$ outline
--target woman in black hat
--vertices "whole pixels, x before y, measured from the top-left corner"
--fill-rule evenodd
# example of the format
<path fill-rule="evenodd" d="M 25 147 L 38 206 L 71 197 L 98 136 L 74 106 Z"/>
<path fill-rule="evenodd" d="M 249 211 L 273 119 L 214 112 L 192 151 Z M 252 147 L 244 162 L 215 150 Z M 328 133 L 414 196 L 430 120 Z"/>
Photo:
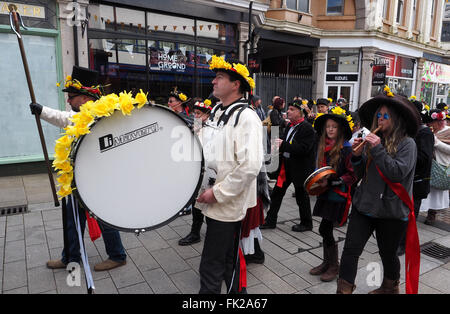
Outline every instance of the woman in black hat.
<path fill-rule="evenodd" d="M 193 124 L 194 117 L 190 111 L 188 104 L 190 100 L 185 94 L 177 90 L 176 86 L 173 91 L 170 92 L 168 99 L 168 104 L 169 108 L 181 116 L 189 125 Z"/>
<path fill-rule="evenodd" d="M 318 196 L 314 209 L 313 215 L 323 217 L 318 231 L 323 238 L 323 260 L 322 264 L 310 270 L 310 275 L 321 275 L 320 279 L 326 282 L 334 280 L 338 273 L 339 268 L 338 257 L 338 248 L 333 235 L 334 222 L 342 224 L 346 219 L 350 203 L 350 187 L 356 180 L 351 162 L 352 151 L 350 143 L 348 141 L 352 135 L 352 125 L 351 116 L 346 116 L 345 111 L 336 107 L 332 112 L 319 116 L 314 123 L 314 127 L 319 136 L 318 155 L 318 160 L 317 164 L 319 168 L 327 166 L 331 166 L 336 172 L 336 176 L 322 181 L 321 185 L 329 187 L 325 192 Z"/>
<path fill-rule="evenodd" d="M 399 294 L 400 264 L 396 252 L 403 234 L 407 230 L 406 256 L 405 261 L 407 270 L 406 275 L 406 293 L 417 293 L 420 261 L 420 251 L 414 214 L 414 207 L 411 199 L 413 187 L 414 171 L 417 158 L 417 148 L 413 139 L 419 126 L 419 114 L 412 104 L 404 97 L 394 95 L 386 86 L 385 94 L 379 95 L 364 103 L 358 111 L 363 125 L 372 131 L 379 128 L 378 134 L 371 133 L 366 136 L 365 140 L 367 144 L 359 147 L 362 139 L 356 138 L 353 145 L 353 155 L 351 161 L 360 184 L 356 189 L 353 199 L 353 207 L 341 260 L 337 289 L 337 293 L 351 294 L 355 288 L 354 282 L 356 276 L 359 258 L 370 236 L 375 232 L 384 272 L 383 281 L 380 288 L 370 292 L 377 294 Z"/>

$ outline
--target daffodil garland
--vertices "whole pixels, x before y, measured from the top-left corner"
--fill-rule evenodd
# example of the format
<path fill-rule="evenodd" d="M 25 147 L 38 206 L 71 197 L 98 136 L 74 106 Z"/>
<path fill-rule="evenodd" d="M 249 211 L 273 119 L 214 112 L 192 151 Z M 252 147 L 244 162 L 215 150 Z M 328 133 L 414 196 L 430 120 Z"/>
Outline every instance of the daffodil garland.
<path fill-rule="evenodd" d="M 235 72 L 242 76 L 248 83 L 249 84 L 252 91 L 255 87 L 255 83 L 253 79 L 249 76 L 249 72 L 246 66 L 245 65 L 233 63 L 232 65 L 226 61 L 225 61 L 223 57 L 219 57 L 215 55 L 213 55 L 211 60 L 209 69 L 212 70 L 217 69 L 221 69 L 230 70 Z"/>
<path fill-rule="evenodd" d="M 80 107 L 80 112 L 74 115 L 70 120 L 73 124 L 64 128 L 65 132 L 56 142 L 55 147 L 55 158 L 53 162 L 53 167 L 58 171 L 57 184 L 59 189 L 57 193 L 61 198 L 71 194 L 74 189 L 72 185 L 73 177 L 73 162 L 71 154 L 72 150 L 80 136 L 90 133 L 90 128 L 95 121 L 102 117 L 109 117 L 117 110 L 121 111 L 123 115 L 131 115 L 131 112 L 136 108 L 134 104 L 137 104 L 138 109 L 142 108 L 147 102 L 147 95 L 141 90 L 133 99 L 131 92 L 121 92 L 119 96 L 113 93 L 102 97 L 95 101 L 89 101 Z"/>
<path fill-rule="evenodd" d="M 347 115 L 345 110 L 343 108 L 339 107 L 333 107 L 335 108 L 331 109 L 331 114 L 333 114 L 345 117 L 348 123 L 351 130 L 353 131 L 354 125 L 354 123 L 351 115 Z M 323 113 L 317 113 L 313 125 L 314 126 L 315 121 L 321 116 L 325 114 Z"/>

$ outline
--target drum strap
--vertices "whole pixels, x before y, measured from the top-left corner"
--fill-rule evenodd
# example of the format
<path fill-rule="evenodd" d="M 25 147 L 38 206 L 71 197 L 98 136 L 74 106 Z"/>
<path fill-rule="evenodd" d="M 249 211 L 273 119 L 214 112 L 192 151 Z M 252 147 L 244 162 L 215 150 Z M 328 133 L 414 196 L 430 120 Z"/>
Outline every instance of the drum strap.
<path fill-rule="evenodd" d="M 417 294 L 418 291 L 420 268 L 420 246 L 414 210 L 414 204 L 413 199 L 408 193 L 402 184 L 398 183 L 394 183 L 384 176 L 384 175 L 376 165 L 376 167 L 381 177 L 397 196 L 408 206 L 409 210 L 408 222 L 406 238 L 405 261 L 406 290 L 406 294 Z"/>
<path fill-rule="evenodd" d="M 74 201 L 74 197 L 73 194 L 71 198 L 72 204 L 73 216 L 75 221 L 76 229 L 77 230 L 80 249 L 80 253 L 83 264 L 83 265 L 85 272 L 86 279 L 88 291 L 89 294 L 93 293 L 92 292 L 95 288 L 94 283 L 87 256 L 86 251 L 84 247 L 83 236 L 81 230 L 79 217 L 78 202 Z"/>

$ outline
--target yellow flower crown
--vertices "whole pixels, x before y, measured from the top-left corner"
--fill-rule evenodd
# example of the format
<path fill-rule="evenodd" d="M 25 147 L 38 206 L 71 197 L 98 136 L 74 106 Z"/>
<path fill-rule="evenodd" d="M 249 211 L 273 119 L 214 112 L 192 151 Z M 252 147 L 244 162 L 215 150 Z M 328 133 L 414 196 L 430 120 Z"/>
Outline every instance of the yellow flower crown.
<path fill-rule="evenodd" d="M 332 108 L 330 114 L 332 114 L 342 116 L 346 118 L 347 122 L 348 123 L 351 130 L 353 131 L 354 125 L 354 123 L 351 115 L 347 115 L 345 110 L 342 108 L 337 106 L 337 107 Z M 314 124 L 317 119 L 318 118 L 323 115 L 325 114 L 323 113 L 317 113 L 313 125 L 314 128 Z"/>
<path fill-rule="evenodd" d="M 131 115 L 131 111 L 135 109 L 135 103 L 138 109 L 142 108 L 147 102 L 147 95 L 141 90 L 133 99 L 131 92 L 124 91 L 118 95 L 113 93 L 102 97 L 95 101 L 88 101 L 80 107 L 80 112 L 74 115 L 70 120 L 73 124 L 64 128 L 65 131 L 60 138 L 56 140 L 55 149 L 55 158 L 53 162 L 53 166 L 58 172 L 57 180 L 59 189 L 57 193 L 61 198 L 71 194 L 73 190 L 72 184 L 73 178 L 73 161 L 71 155 L 72 149 L 81 136 L 90 133 L 90 127 L 98 118 L 111 116 L 116 110 L 120 110 L 123 115 Z"/>
<path fill-rule="evenodd" d="M 384 90 L 385 93 L 386 91 L 386 95 L 389 97 L 394 97 L 394 95 L 391 91 L 389 86 L 387 85 L 385 85 Z"/>
<path fill-rule="evenodd" d="M 218 69 L 223 69 L 233 71 L 237 73 L 245 79 L 249 85 L 252 91 L 255 87 L 255 83 L 253 79 L 249 76 L 249 72 L 246 66 L 242 64 L 237 63 L 239 64 L 233 63 L 232 65 L 226 61 L 225 62 L 224 58 L 213 55 L 211 60 L 209 69 L 211 70 Z"/>

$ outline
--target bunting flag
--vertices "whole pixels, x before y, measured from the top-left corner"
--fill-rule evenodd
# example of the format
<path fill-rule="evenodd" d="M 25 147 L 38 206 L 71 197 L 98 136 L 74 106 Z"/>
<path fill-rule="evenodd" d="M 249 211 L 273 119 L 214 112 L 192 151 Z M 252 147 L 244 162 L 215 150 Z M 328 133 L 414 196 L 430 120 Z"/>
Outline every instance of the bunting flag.
<path fill-rule="evenodd" d="M 97 15 L 96 15 L 94 15 L 94 18 L 97 23 L 98 17 Z"/>
<path fill-rule="evenodd" d="M 178 28 L 177 27 L 175 24 L 173 27 L 174 31 Z"/>
<path fill-rule="evenodd" d="M 167 27 L 166 24 L 164 27 L 163 25 L 163 30 L 165 31 Z"/>
<path fill-rule="evenodd" d="M 182 53 L 185 57 L 186 55 L 186 47 L 180 47 L 179 49 Z"/>
<path fill-rule="evenodd" d="M 208 30 L 211 30 L 212 26 L 213 25 L 208 25 Z"/>
<path fill-rule="evenodd" d="M 201 30 L 202 30 L 204 25 L 200 25 L 199 27 L 201 32 Z"/>
<path fill-rule="evenodd" d="M 169 47 L 164 46 L 163 48 L 166 55 L 167 54 L 170 52 L 171 48 Z"/>
<path fill-rule="evenodd" d="M 111 23 L 110 19 L 107 19 L 106 23 L 109 24 Z"/>
<path fill-rule="evenodd" d="M 133 55 L 133 51 L 134 45 L 132 44 L 130 45 L 126 45 L 125 47 L 127 51 L 128 51 L 130 55 Z"/>
<path fill-rule="evenodd" d="M 158 25 L 155 25 L 154 27 L 156 32 L 158 29 Z"/>
<path fill-rule="evenodd" d="M 114 43 L 111 43 L 107 41 L 106 42 L 105 46 L 106 52 L 108 52 L 114 47 Z"/>
<path fill-rule="evenodd" d="M 186 30 L 187 26 L 183 26 L 183 30 Z"/>
<path fill-rule="evenodd" d="M 141 30 L 142 24 L 138 24 L 138 29 Z"/>
<path fill-rule="evenodd" d="M 155 41 L 153 41 L 149 40 L 148 42 L 148 46 L 149 48 L 153 46 L 155 43 Z"/>
<path fill-rule="evenodd" d="M 212 57 L 212 55 L 210 55 L 206 53 L 205 52 L 206 62 L 208 62 Z"/>
<path fill-rule="evenodd" d="M 216 30 L 220 29 L 219 28 L 219 25 L 217 23 L 216 25 Z"/>

